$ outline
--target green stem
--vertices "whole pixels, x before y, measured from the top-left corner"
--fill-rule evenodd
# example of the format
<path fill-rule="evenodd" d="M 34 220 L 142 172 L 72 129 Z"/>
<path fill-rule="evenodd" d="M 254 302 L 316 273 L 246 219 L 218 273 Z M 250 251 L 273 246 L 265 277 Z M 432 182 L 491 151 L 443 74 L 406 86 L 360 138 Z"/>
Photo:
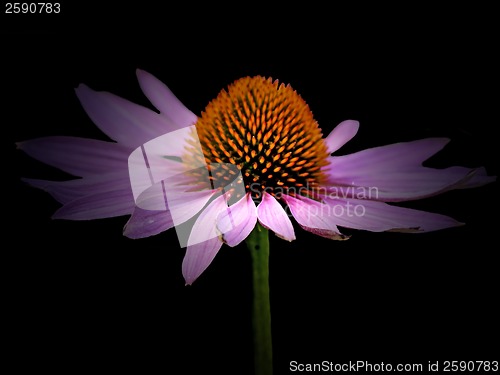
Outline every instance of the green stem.
<path fill-rule="evenodd" d="M 253 279 L 253 299 L 252 314 L 254 338 L 254 369 L 256 375 L 273 375 L 272 350 L 271 321 L 269 284 L 269 246 L 268 231 L 258 223 L 251 233 L 247 238 L 246 242 L 252 257 Z"/>

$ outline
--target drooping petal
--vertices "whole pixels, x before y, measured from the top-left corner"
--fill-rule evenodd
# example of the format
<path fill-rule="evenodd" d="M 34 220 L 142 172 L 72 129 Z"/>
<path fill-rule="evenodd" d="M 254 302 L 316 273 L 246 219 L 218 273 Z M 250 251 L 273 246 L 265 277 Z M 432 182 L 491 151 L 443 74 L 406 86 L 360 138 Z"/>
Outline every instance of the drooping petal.
<path fill-rule="evenodd" d="M 123 233 L 126 237 L 134 239 L 143 238 L 155 235 L 173 227 L 174 225 L 172 218 L 168 210 L 157 211 L 145 210 L 138 207 L 135 207 L 131 217 L 125 226 Z"/>
<path fill-rule="evenodd" d="M 337 125 L 330 133 L 325 139 L 328 148 L 328 152 L 331 154 L 339 149 L 354 137 L 358 131 L 359 127 L 359 122 L 352 120 L 346 120 Z"/>
<path fill-rule="evenodd" d="M 457 187 L 468 182 L 477 171 L 473 169 L 460 167 L 452 167 L 444 169 L 434 169 L 421 166 L 422 162 L 444 147 L 448 140 L 440 138 L 432 138 L 417 141 L 401 143 L 369 149 L 345 156 L 329 157 L 330 164 L 324 169 L 328 176 L 328 182 L 334 191 L 339 189 L 342 197 L 354 197 L 359 198 L 361 194 L 371 193 L 369 199 L 385 201 L 401 201 L 425 198 Z M 352 189 L 358 186 L 362 189 Z"/>
<path fill-rule="evenodd" d="M 395 231 L 417 233 L 433 231 L 463 225 L 463 224 L 447 216 L 408 208 L 393 206 L 383 202 L 366 200 L 352 199 L 337 199 L 325 198 L 325 202 L 329 208 L 329 215 L 334 223 L 339 226 L 376 232 L 387 231 Z"/>
<path fill-rule="evenodd" d="M 21 180 L 32 186 L 43 190 L 49 193 L 59 202 L 65 204 L 78 198 L 86 196 L 114 190 L 120 190 L 128 188 L 131 184 L 125 170 L 121 172 L 100 175 L 96 175 L 85 177 L 81 179 L 77 179 L 64 181 L 50 181 L 24 178 Z"/>
<path fill-rule="evenodd" d="M 125 146 L 133 149 L 148 141 L 166 133 L 176 130 L 178 127 L 170 122 L 166 117 L 160 115 L 149 109 L 119 97 L 108 92 L 91 90 L 88 86 L 82 84 L 76 89 L 76 93 L 83 107 L 93 122 L 107 135 L 112 139 Z"/>
<path fill-rule="evenodd" d="M 302 228 L 313 233 L 330 239 L 339 240 L 344 240 L 349 238 L 341 233 L 329 216 L 328 211 L 328 205 L 303 197 L 296 198 L 283 194 L 282 197 L 288 205 L 292 214 Z"/>
<path fill-rule="evenodd" d="M 53 219 L 82 220 L 88 220 L 128 215 L 132 213 L 135 206 L 131 190 L 129 189 L 118 190 L 95 194 L 79 198 L 66 204 L 54 213 Z"/>
<path fill-rule="evenodd" d="M 222 241 L 218 238 L 212 238 L 212 239 L 192 245 L 187 248 L 185 256 L 182 263 L 182 271 L 186 285 L 191 285 L 205 270 L 211 263 L 222 246 Z"/>
<path fill-rule="evenodd" d="M 127 162 L 129 151 L 124 147 L 118 144 L 114 143 L 91 139 L 62 136 L 51 136 L 17 143 L 17 147 L 25 152 L 32 157 L 42 162 L 62 170 L 73 175 L 81 177 L 97 174 L 108 173 L 127 170 Z"/>
<path fill-rule="evenodd" d="M 215 199 L 207 206 L 196 220 L 193 226 L 188 240 L 188 244 L 186 254 L 183 260 L 182 269 L 186 284 L 192 284 L 209 265 L 212 261 L 222 245 L 222 241 L 219 237 L 220 233 L 217 228 L 217 219 L 220 213 L 228 208 L 225 196 L 221 195 Z"/>
<path fill-rule="evenodd" d="M 222 240 L 230 246 L 234 247 L 243 241 L 249 235 L 256 225 L 257 219 L 257 210 L 249 192 L 239 200 L 239 201 L 223 210 L 219 215 L 217 219 L 217 228 L 221 234 Z"/>
<path fill-rule="evenodd" d="M 296 239 L 293 226 L 286 212 L 276 199 L 271 195 L 264 191 L 262 197 L 261 203 L 257 206 L 257 216 L 260 223 L 266 228 L 271 230 L 279 237 L 288 241 L 292 241 Z"/>
<path fill-rule="evenodd" d="M 160 111 L 162 115 L 167 117 L 173 125 L 179 128 L 185 127 L 193 124 L 197 121 L 197 116 L 187 109 L 177 98 L 165 84 L 149 73 L 138 68 L 136 72 L 141 89 L 153 105 Z"/>
<path fill-rule="evenodd" d="M 217 227 L 217 219 L 220 213 L 226 210 L 228 206 L 226 198 L 224 195 L 220 195 L 212 200 L 203 210 L 196 220 L 189 235 L 188 246 L 203 242 L 214 237 L 220 238 L 221 234 Z"/>

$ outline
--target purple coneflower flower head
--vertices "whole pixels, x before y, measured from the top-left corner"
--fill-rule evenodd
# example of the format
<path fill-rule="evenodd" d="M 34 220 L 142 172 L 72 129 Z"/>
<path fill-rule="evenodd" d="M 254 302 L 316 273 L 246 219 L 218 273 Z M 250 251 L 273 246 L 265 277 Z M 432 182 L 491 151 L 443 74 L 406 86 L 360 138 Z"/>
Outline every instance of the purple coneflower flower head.
<path fill-rule="evenodd" d="M 48 192 L 63 205 L 52 217 L 60 219 L 85 220 L 131 215 L 124 229 L 124 235 L 131 238 L 148 237 L 176 227 L 181 245 L 188 247 L 181 269 L 187 284 L 191 284 L 210 264 L 223 244 L 235 247 L 248 236 L 258 222 L 284 240 L 293 241 L 296 235 L 291 217 L 305 230 L 330 239 L 339 240 L 348 239 L 338 227 L 352 228 L 376 232 L 391 231 L 421 233 L 462 225 L 451 217 L 401 207 L 387 203 L 425 198 L 450 190 L 481 186 L 495 180 L 481 168 L 452 167 L 444 169 L 427 168 L 421 164 L 445 146 L 449 139 L 432 138 L 377 147 L 342 156 L 331 156 L 358 133 L 359 123 L 352 120 L 343 121 L 325 138 L 305 101 L 290 87 L 260 76 L 241 78 L 221 92 L 198 117 L 188 110 L 165 85 L 148 73 L 137 70 L 140 87 L 159 113 L 106 92 L 96 92 L 84 85 L 77 87 L 76 93 L 84 109 L 95 124 L 115 142 L 68 137 L 49 137 L 22 142 L 17 146 L 32 157 L 81 178 L 67 181 L 24 180 L 30 184 Z"/>

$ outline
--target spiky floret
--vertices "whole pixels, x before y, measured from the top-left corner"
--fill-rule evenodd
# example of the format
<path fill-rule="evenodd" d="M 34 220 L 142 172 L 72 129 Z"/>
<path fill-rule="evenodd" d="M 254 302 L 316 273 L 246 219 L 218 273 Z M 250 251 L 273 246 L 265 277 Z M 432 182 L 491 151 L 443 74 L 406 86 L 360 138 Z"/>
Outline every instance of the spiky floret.
<path fill-rule="evenodd" d="M 313 196 L 313 190 L 326 179 L 321 168 L 327 164 L 328 150 L 322 138 L 322 133 L 308 105 L 291 87 L 260 76 L 239 79 L 229 86 L 227 90 L 222 90 L 216 98 L 210 102 L 196 124 L 196 129 L 203 153 L 199 154 L 193 144 L 187 148 L 186 159 L 203 159 L 208 164 L 217 163 L 223 166 L 211 171 L 211 179 L 214 187 L 222 187 L 227 185 L 236 173 L 233 168 L 224 168 L 223 164 L 232 164 L 241 172 L 246 191 L 251 191 L 256 198 L 262 190 L 274 195 L 276 191 L 300 190 L 302 194 Z"/>

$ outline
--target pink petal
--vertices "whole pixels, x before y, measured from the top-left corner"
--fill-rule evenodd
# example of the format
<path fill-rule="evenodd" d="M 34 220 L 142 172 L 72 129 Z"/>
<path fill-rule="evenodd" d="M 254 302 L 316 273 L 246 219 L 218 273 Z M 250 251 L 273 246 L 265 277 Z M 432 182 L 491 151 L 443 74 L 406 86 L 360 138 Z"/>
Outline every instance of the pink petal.
<path fill-rule="evenodd" d="M 182 271 L 186 284 L 187 285 L 191 285 L 205 270 L 211 263 L 222 246 L 222 241 L 217 238 L 213 238 L 204 242 L 203 242 L 188 246 L 182 265 Z"/>
<path fill-rule="evenodd" d="M 32 186 L 43 190 L 49 193 L 59 202 L 65 204 L 78 198 L 99 193 L 115 190 L 119 190 L 129 188 L 130 184 L 128 176 L 124 173 L 119 172 L 102 175 L 85 177 L 81 179 L 77 179 L 65 181 L 52 181 L 32 179 L 23 178 L 22 180 Z"/>
<path fill-rule="evenodd" d="M 132 213 L 134 208 L 134 202 L 131 190 L 129 189 L 118 190 L 95 194 L 79 198 L 66 204 L 53 214 L 53 219 L 82 220 L 88 220 L 128 215 Z"/>
<path fill-rule="evenodd" d="M 177 128 L 188 126 L 194 124 L 197 120 L 197 116 L 187 109 L 175 96 L 168 87 L 151 74 L 138 68 L 136 72 L 141 89 L 154 106 L 160 111 L 162 115 L 167 117 Z"/>
<path fill-rule="evenodd" d="M 134 239 L 143 238 L 155 235 L 173 227 L 174 224 L 171 216 L 168 210 L 160 211 L 143 210 L 142 208 L 135 207 L 131 217 L 125 226 L 123 234 L 127 237 Z"/>
<path fill-rule="evenodd" d="M 448 141 L 447 139 L 431 138 L 412 142 L 401 143 L 369 149 L 349 155 L 330 158 L 330 165 L 324 169 L 329 177 L 328 183 L 333 186 L 330 190 L 338 191 L 340 197 L 348 197 L 363 198 L 362 194 L 371 196 L 365 198 L 386 201 L 398 201 L 419 199 L 437 194 L 457 187 L 471 179 L 476 170 L 462 167 L 452 167 L 445 169 L 435 169 L 423 167 L 422 162 L 441 149 Z M 355 189 L 351 187 L 358 187 L 361 189 Z"/>
<path fill-rule="evenodd" d="M 203 210 L 196 220 L 189 235 L 188 246 L 207 241 L 212 238 L 220 238 L 221 234 L 217 227 L 217 219 L 220 213 L 226 210 L 228 206 L 226 199 L 227 199 L 224 195 L 220 195 L 209 203 L 207 207 Z"/>
<path fill-rule="evenodd" d="M 334 157 L 330 159 L 337 163 L 346 159 L 351 167 L 359 168 L 365 170 L 369 170 L 371 166 L 380 169 L 407 168 L 411 166 L 421 166 L 422 163 L 442 149 L 449 141 L 449 139 L 443 138 L 429 138 L 420 140 L 408 142 L 402 142 L 363 150 L 349 155 Z"/>
<path fill-rule="evenodd" d="M 344 240 L 348 238 L 347 236 L 341 234 L 336 226 L 333 222 L 328 214 L 328 205 L 303 197 L 299 199 L 283 194 L 282 197 L 288 205 L 292 214 L 302 228 L 313 233 L 330 239 L 340 240 Z"/>
<path fill-rule="evenodd" d="M 53 136 L 21 142 L 17 144 L 18 148 L 22 150 L 32 157 L 42 162 L 60 169 L 75 176 L 88 176 L 94 174 L 108 173 L 128 170 L 127 161 L 130 151 L 119 144 L 91 139 L 60 136 Z"/>
<path fill-rule="evenodd" d="M 112 139 L 125 146 L 133 149 L 148 141 L 166 133 L 173 131 L 177 129 L 177 125 L 173 124 L 166 118 L 149 109 L 136 104 L 112 94 L 108 92 L 98 92 L 91 89 L 85 85 L 81 84 L 75 91 L 83 107 L 93 122 L 106 134 Z"/>
<path fill-rule="evenodd" d="M 223 210 L 219 215 L 217 219 L 217 227 L 221 234 L 222 240 L 230 246 L 233 247 L 242 242 L 251 232 L 254 228 L 257 221 L 257 212 L 256 207 L 249 193 L 248 193 L 239 200 L 239 201 Z"/>
<path fill-rule="evenodd" d="M 359 122 L 352 120 L 346 120 L 337 125 L 330 133 L 325 139 L 328 148 L 328 152 L 331 153 L 335 152 L 355 136 L 358 131 L 359 127 Z"/>
<path fill-rule="evenodd" d="M 349 186 L 344 182 L 337 182 L 340 186 L 327 188 L 331 196 L 344 197 L 348 197 L 377 200 L 390 202 L 405 201 L 426 198 L 458 187 L 465 184 L 473 177 L 475 170 L 462 167 L 452 167 L 444 169 L 434 169 L 421 167 L 417 170 L 413 170 L 389 173 L 359 175 L 353 180 L 354 186 Z"/>
<path fill-rule="evenodd" d="M 460 182 L 455 188 L 458 189 L 462 189 L 479 187 L 496 181 L 496 176 L 488 176 L 484 167 L 481 167 L 474 170 L 475 173 L 472 174 L 471 178 Z"/>
<path fill-rule="evenodd" d="M 271 195 L 264 191 L 262 196 L 262 200 L 257 209 L 257 216 L 260 223 L 265 227 L 273 231 L 280 238 L 291 241 L 296 239 L 293 226 L 286 212 L 276 199 Z"/>
<path fill-rule="evenodd" d="M 193 226 L 189 237 L 187 250 L 182 265 L 182 271 L 187 284 L 192 284 L 210 264 L 222 245 L 222 242 L 219 237 L 220 234 L 216 226 L 217 218 L 221 212 L 227 209 L 226 197 L 222 195 L 215 199 L 207 206 L 196 220 Z"/>
<path fill-rule="evenodd" d="M 325 201 L 329 208 L 329 215 L 335 224 L 344 227 L 366 230 L 375 232 L 386 231 L 394 231 L 418 233 L 439 230 L 446 228 L 463 225 L 463 224 L 447 216 L 401 207 L 393 206 L 382 202 L 365 200 L 351 199 L 334 199 L 326 198 Z"/>

